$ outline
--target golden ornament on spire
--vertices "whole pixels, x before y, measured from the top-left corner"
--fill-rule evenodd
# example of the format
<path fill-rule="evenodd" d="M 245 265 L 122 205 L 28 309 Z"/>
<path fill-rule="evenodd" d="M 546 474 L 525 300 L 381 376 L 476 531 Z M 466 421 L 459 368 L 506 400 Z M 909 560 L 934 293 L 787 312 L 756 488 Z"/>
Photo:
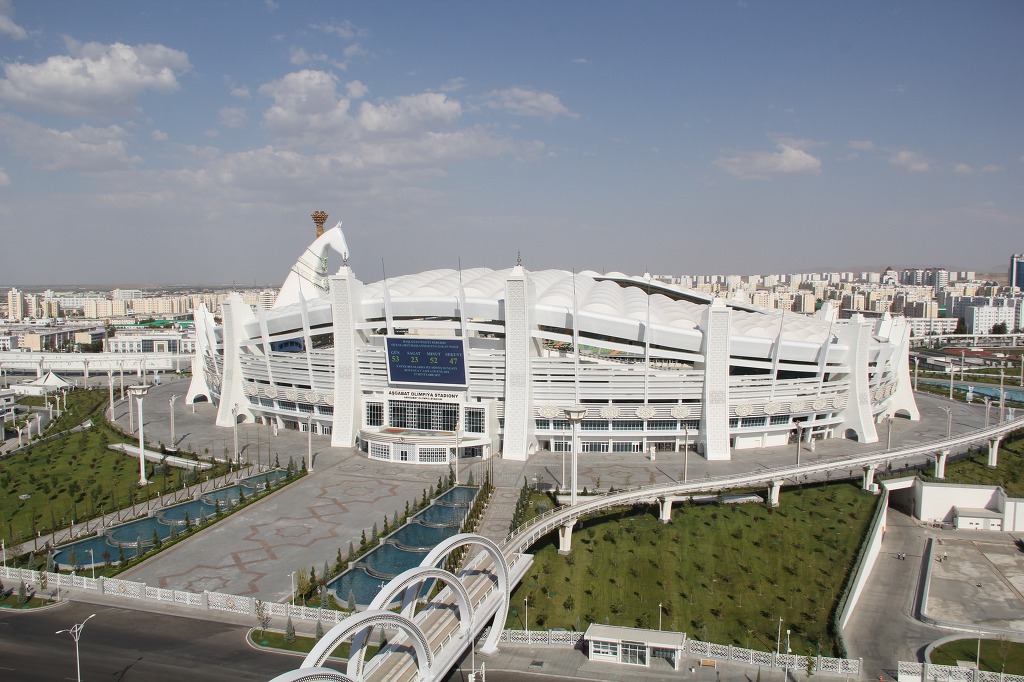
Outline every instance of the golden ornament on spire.
<path fill-rule="evenodd" d="M 328 218 L 327 212 L 320 210 L 313 212 L 311 215 L 312 219 L 316 226 L 316 233 L 317 239 L 323 235 L 323 227 Z"/>

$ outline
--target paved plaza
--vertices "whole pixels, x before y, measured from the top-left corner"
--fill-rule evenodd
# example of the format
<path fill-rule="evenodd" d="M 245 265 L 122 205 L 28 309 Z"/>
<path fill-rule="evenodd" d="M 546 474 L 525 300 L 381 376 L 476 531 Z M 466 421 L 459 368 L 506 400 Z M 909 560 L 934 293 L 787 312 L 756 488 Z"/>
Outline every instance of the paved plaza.
<path fill-rule="evenodd" d="M 404 466 L 371 460 L 353 448 L 330 448 L 328 436 L 313 435 L 314 472 L 124 573 L 124 577 L 151 585 L 193 591 L 219 591 L 283 602 L 291 596 L 291 571 L 315 569 L 318 575 L 325 560 L 333 564 L 339 548 L 345 554 L 350 543 L 358 545 L 361 532 L 390 519 L 448 471 L 446 467 Z M 948 560 L 934 564 L 927 614 L 938 620 L 983 622 L 1024 631 L 1024 565 L 1007 534 L 945 531 L 928 528 L 891 509 L 881 555 L 846 635 L 851 657 L 864 657 L 864 675 L 873 678 L 890 672 L 898 660 L 916 660 L 924 645 L 949 632 L 916 619 L 916 597 L 927 538 L 941 537 Z M 498 542 L 506 535 L 519 488 L 524 483 L 566 487 L 571 456 L 542 450 L 526 462 L 461 460 L 460 479 L 482 481 L 486 469 L 492 473 L 498 488 L 480 532 Z M 145 432 L 150 443 L 170 443 L 169 398 L 179 395 L 175 408 L 176 446 L 221 456 L 231 448 L 231 429 L 214 427 L 215 407 L 209 404 L 182 405 L 188 382 L 171 380 L 153 387 L 144 402 Z M 580 456 L 579 487 L 604 489 L 683 480 L 683 453 L 658 453 L 653 462 L 646 453 L 589 453 Z M 953 434 L 984 425 L 983 408 L 918 393 L 922 422 L 894 421 L 891 444 L 893 448 L 946 436 L 947 415 L 941 408 L 951 405 Z M 489 663 L 495 673 L 502 668 L 597 679 L 627 672 L 623 667 L 588 663 L 579 652 L 550 649 L 528 653 L 512 646 Z M 281 429 L 275 437 L 266 426 L 239 424 L 239 443 L 243 461 L 304 461 L 307 455 L 307 434 Z M 691 451 L 685 474 L 692 481 L 795 463 L 796 445 L 738 451 L 727 462 L 708 462 Z M 879 425 L 879 443 L 865 444 L 839 439 L 818 442 L 813 451 L 804 445 L 801 457 L 807 463 L 887 449 L 887 424 Z M 753 679 L 745 666 L 723 666 L 714 675 L 719 679 Z M 116 421 L 127 431 L 126 403 L 115 407 Z M 666 676 L 702 679 L 712 672 L 698 670 L 696 674 L 664 672 Z M 893 462 L 894 467 L 926 464 L 923 456 L 912 462 Z M 906 552 L 906 562 L 895 559 L 898 552 Z M 844 473 L 859 479 L 859 469 Z M 649 669 L 641 677 L 659 674 Z M 529 667 L 540 659 L 546 665 Z"/>

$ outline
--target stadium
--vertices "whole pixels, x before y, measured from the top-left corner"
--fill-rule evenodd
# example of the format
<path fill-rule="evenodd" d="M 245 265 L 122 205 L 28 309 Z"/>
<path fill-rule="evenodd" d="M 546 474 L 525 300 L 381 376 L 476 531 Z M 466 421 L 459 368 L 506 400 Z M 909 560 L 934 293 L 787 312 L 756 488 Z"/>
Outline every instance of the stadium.
<path fill-rule="evenodd" d="M 728 460 L 745 450 L 834 437 L 877 442 L 876 423 L 897 414 L 919 420 L 911 388 L 908 355 L 910 332 L 902 318 L 840 320 L 828 305 L 812 317 L 755 307 L 665 285 L 647 277 L 556 270 L 528 271 L 520 262 L 508 269 L 432 270 L 363 284 L 348 265 L 348 250 L 340 225 L 323 232 L 321 220 L 316 238 L 294 265 L 271 308 L 254 311 L 236 295 L 223 304 L 219 321 L 210 311 L 196 310 L 197 344 L 187 401 L 208 400 L 218 405 L 217 425 L 249 421 L 330 436 L 332 446 L 359 448 L 373 459 L 425 465 L 449 465 L 455 456 L 525 460 L 538 450 L 571 452 L 576 425 L 576 452 L 652 453 L 693 449 L 709 460 Z M 343 260 L 335 275 L 329 274 L 328 259 L 332 251 Z"/>

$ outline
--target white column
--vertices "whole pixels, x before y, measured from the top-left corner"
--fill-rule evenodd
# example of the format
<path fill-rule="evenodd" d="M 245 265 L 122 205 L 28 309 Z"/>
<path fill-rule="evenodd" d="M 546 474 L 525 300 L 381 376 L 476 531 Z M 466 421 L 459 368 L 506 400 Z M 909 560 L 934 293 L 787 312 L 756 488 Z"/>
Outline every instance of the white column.
<path fill-rule="evenodd" d="M 531 337 L 532 319 L 532 299 L 529 280 L 523 267 L 516 264 L 505 280 L 505 392 L 503 446 L 503 459 L 526 461 L 530 452 L 536 448 L 535 427 L 532 411 L 532 397 L 531 366 L 533 341 Z"/>
<path fill-rule="evenodd" d="M 998 464 L 998 453 L 1001 437 L 996 438 L 991 438 L 988 442 L 989 448 L 987 465 L 991 468 L 996 468 Z"/>
<path fill-rule="evenodd" d="M 863 467 L 863 490 L 873 492 L 877 490 L 877 486 L 874 483 L 873 479 L 877 468 L 877 464 L 871 464 Z"/>
<path fill-rule="evenodd" d="M 575 522 L 576 521 L 570 521 L 558 528 L 559 540 L 559 546 L 558 553 L 562 555 L 567 555 L 571 553 L 571 542 L 572 532 Z"/>
<path fill-rule="evenodd" d="M 858 313 L 852 320 L 836 326 L 839 344 L 848 346 L 847 358 L 849 389 L 849 400 L 839 414 L 843 421 L 835 427 L 839 435 L 845 435 L 846 430 L 854 430 L 860 443 L 874 443 L 879 441 L 873 418 L 869 380 L 869 355 L 872 332 L 872 325 L 864 320 Z"/>
<path fill-rule="evenodd" d="M 248 400 L 244 393 L 240 358 L 239 341 L 245 334 L 243 325 L 256 319 L 248 305 L 243 302 L 237 293 L 233 293 L 222 305 L 223 321 L 223 372 L 216 423 L 217 426 L 226 427 L 237 421 L 237 417 L 233 417 L 232 412 L 233 407 L 238 406 L 238 413 L 244 416 L 247 421 L 254 418 L 248 407 Z"/>
<path fill-rule="evenodd" d="M 729 444 L 729 371 L 731 312 L 722 299 L 715 299 L 705 310 L 701 325 L 703 333 L 701 352 L 704 356 L 703 408 L 701 416 L 700 430 L 705 442 L 704 455 L 707 460 L 729 460 L 731 456 Z"/>
<path fill-rule="evenodd" d="M 146 485 L 148 482 L 145 475 L 144 436 L 143 407 L 143 400 L 144 394 L 137 395 L 138 412 L 139 454 L 140 476 L 139 485 Z"/>
<path fill-rule="evenodd" d="M 769 502 L 771 507 L 778 507 L 780 503 L 779 500 L 779 496 L 782 485 L 782 480 L 773 480 L 769 482 Z"/>
<path fill-rule="evenodd" d="M 354 277 L 352 272 L 346 264 L 330 280 L 330 296 L 334 328 L 334 365 L 333 408 L 331 445 L 337 447 L 350 447 L 354 445 L 359 429 L 362 424 L 360 379 L 357 364 L 357 351 L 360 338 L 355 325 L 361 318 L 362 283 Z"/>
<path fill-rule="evenodd" d="M 943 450 L 935 454 L 935 471 L 934 473 L 935 477 L 940 479 L 945 478 L 944 470 L 947 458 L 949 454 L 950 450 Z"/>
<path fill-rule="evenodd" d="M 659 508 L 659 519 L 663 524 L 667 524 L 671 522 L 672 502 L 668 497 L 658 498 Z"/>

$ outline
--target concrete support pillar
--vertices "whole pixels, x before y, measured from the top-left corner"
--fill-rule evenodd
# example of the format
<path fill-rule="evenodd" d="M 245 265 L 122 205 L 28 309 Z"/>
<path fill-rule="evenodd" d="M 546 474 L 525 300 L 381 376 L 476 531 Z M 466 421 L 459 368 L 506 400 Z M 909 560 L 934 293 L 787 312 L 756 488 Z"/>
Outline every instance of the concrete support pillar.
<path fill-rule="evenodd" d="M 671 522 L 672 502 L 670 498 L 667 497 L 658 499 L 659 507 L 659 519 L 663 524 L 667 524 Z"/>
<path fill-rule="evenodd" d="M 567 555 L 571 553 L 571 542 L 572 532 L 575 522 L 576 521 L 571 521 L 558 528 L 559 540 L 559 546 L 558 553 L 562 555 Z"/>
<path fill-rule="evenodd" d="M 945 472 L 944 472 L 946 461 L 950 451 L 947 449 L 935 454 L 935 471 L 934 476 L 940 479 L 945 478 Z"/>
<path fill-rule="evenodd" d="M 863 467 L 863 490 L 874 492 L 877 488 L 873 480 L 877 468 L 877 464 L 871 464 Z"/>
<path fill-rule="evenodd" d="M 989 447 L 988 460 L 987 465 L 992 468 L 996 468 L 998 463 L 998 453 L 1001 437 L 993 438 L 988 440 Z"/>
<path fill-rule="evenodd" d="M 769 502 L 772 507 L 779 507 L 779 495 L 782 485 L 782 480 L 774 480 L 769 482 Z"/>

